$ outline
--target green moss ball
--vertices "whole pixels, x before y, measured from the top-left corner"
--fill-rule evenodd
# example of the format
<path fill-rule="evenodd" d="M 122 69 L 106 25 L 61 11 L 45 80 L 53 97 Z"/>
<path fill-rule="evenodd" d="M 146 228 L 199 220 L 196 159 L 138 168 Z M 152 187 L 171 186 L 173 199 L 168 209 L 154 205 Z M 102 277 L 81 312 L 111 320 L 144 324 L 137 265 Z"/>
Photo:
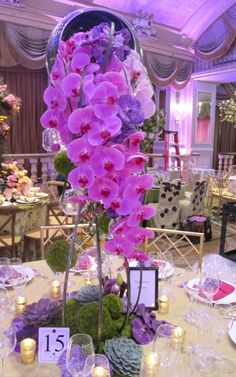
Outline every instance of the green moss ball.
<path fill-rule="evenodd" d="M 123 304 L 122 299 L 118 296 L 112 293 L 107 295 L 103 298 L 103 305 L 106 307 L 110 314 L 113 320 L 119 318 L 122 313 L 123 309 Z"/>
<path fill-rule="evenodd" d="M 75 316 L 76 320 L 78 320 L 78 324 L 79 332 L 89 334 L 92 338 L 95 343 L 97 341 L 98 329 L 99 308 L 99 304 L 96 302 L 89 302 L 91 303 L 84 304 L 79 311 Z M 110 339 L 112 332 L 112 319 L 106 307 L 103 307 L 102 329 L 101 340 Z"/>
<path fill-rule="evenodd" d="M 47 248 L 46 253 L 46 261 L 49 266 L 53 271 L 58 272 L 65 272 L 67 264 L 67 260 L 70 246 L 69 242 L 68 242 L 64 240 L 57 240 Z M 72 257 L 71 266 L 72 267 L 76 264 L 77 258 L 77 253 L 75 249 Z"/>
<path fill-rule="evenodd" d="M 78 301 L 77 299 L 73 298 L 66 303 L 66 326 L 70 328 L 70 336 L 71 336 L 79 332 L 78 319 L 78 314 L 82 306 Z"/>
<path fill-rule="evenodd" d="M 54 165 L 56 172 L 66 178 L 70 172 L 70 171 L 74 169 L 75 167 L 71 161 L 69 159 L 65 150 L 58 152 L 54 158 Z"/>

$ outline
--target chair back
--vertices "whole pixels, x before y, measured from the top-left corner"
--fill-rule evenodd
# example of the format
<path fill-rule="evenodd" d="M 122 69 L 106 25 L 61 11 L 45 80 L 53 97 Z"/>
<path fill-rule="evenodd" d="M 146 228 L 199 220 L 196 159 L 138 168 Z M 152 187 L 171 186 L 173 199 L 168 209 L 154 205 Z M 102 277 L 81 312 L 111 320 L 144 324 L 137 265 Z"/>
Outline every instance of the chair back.
<path fill-rule="evenodd" d="M 203 213 L 204 209 L 204 196 L 206 192 L 207 184 L 208 183 L 204 180 L 205 181 L 196 181 L 195 184 L 191 198 L 191 204 L 193 213 L 199 213 L 197 214 Z"/>
<path fill-rule="evenodd" d="M 16 239 L 20 240 L 22 238 L 16 235 L 16 217 L 17 213 L 21 212 L 21 209 L 17 206 L 10 205 L 8 206 L 1 206 L 0 209 L 0 248 L 6 248 L 11 249 L 11 256 L 14 257 L 16 256 L 16 243 L 17 245 Z"/>
<path fill-rule="evenodd" d="M 45 252 L 46 248 L 56 240 L 63 239 L 70 242 L 71 240 L 72 233 L 75 227 L 74 223 L 67 225 L 58 225 L 40 226 L 40 243 L 41 259 L 45 259 Z M 76 250 L 77 248 L 78 253 L 84 251 L 84 249 L 90 247 L 94 246 L 95 242 L 94 237 L 94 225 L 88 224 L 79 224 L 77 228 L 77 234 L 75 244 Z"/>
<path fill-rule="evenodd" d="M 194 270 L 194 263 L 197 261 L 199 269 L 201 269 L 203 255 L 204 237 L 203 233 L 183 231 L 170 229 L 150 228 L 146 228 L 153 231 L 155 235 L 153 239 L 146 240 L 145 247 L 145 251 L 155 259 L 162 259 L 162 255 L 168 251 L 172 253 L 175 267 L 188 268 L 191 270 Z M 196 239 L 198 242 L 197 244 Z"/>
<path fill-rule="evenodd" d="M 180 197 L 181 181 L 176 181 L 175 183 L 163 182 L 161 186 L 158 205 L 158 208 L 156 216 L 156 224 L 161 228 L 175 228 L 179 226 L 179 201 Z"/>

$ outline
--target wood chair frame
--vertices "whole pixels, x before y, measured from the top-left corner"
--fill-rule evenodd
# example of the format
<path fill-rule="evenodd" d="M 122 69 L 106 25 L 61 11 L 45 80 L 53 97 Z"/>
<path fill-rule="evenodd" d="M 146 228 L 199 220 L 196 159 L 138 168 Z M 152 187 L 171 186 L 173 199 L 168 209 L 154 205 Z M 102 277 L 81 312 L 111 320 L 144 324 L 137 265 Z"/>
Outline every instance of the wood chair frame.
<path fill-rule="evenodd" d="M 73 223 L 68 225 L 58 225 L 40 226 L 40 247 L 41 259 L 45 259 L 45 247 L 53 242 L 57 239 L 63 238 L 65 240 L 70 242 L 72 233 L 74 229 L 75 225 Z M 80 242 L 76 241 L 75 246 L 79 252 L 83 252 L 87 242 L 94 243 L 93 235 L 90 234 L 94 231 L 94 224 L 79 224 L 77 228 L 77 235 L 84 237 Z"/>
<path fill-rule="evenodd" d="M 168 251 L 173 252 L 177 254 L 177 260 L 175 260 L 175 265 L 178 267 L 179 262 L 184 262 L 190 270 L 194 270 L 192 264 L 188 261 L 187 257 L 194 252 L 198 259 L 198 266 L 201 270 L 202 263 L 204 244 L 204 235 L 203 233 L 184 231 L 168 229 L 154 228 L 146 228 L 154 231 L 155 235 L 154 239 L 145 242 L 145 250 L 148 254 L 152 248 L 159 254 L 163 254 Z M 191 241 L 190 237 L 195 237 L 199 238 L 199 248 Z M 187 247 L 191 247 L 184 251 L 180 249 L 186 248 L 186 245 L 178 245 L 183 241 L 188 243 Z M 165 247 L 163 252 L 161 246 L 161 241 L 165 241 L 164 244 L 169 244 L 169 246 Z M 175 236 L 174 238 L 171 236 Z"/>

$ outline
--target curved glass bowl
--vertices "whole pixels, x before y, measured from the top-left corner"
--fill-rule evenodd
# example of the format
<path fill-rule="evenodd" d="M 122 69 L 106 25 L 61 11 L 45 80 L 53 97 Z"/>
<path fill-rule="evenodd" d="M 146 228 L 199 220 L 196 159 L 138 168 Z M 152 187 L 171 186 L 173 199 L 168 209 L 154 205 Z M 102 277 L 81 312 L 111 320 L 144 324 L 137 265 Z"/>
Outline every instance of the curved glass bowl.
<path fill-rule="evenodd" d="M 125 28 L 129 30 L 131 37 L 129 43 L 129 47 L 134 50 L 142 56 L 142 51 L 137 34 L 133 29 L 130 23 L 124 18 L 118 14 L 112 11 L 104 10 L 99 9 L 101 8 L 90 8 L 88 9 L 83 9 L 77 10 L 68 14 L 53 30 L 49 39 L 46 50 L 46 63 L 47 69 L 49 74 L 53 66 L 57 53 L 60 41 L 69 39 L 74 33 L 79 32 L 84 32 L 89 30 L 95 26 L 103 22 L 107 22 L 109 23 L 114 22 L 116 31 Z"/>

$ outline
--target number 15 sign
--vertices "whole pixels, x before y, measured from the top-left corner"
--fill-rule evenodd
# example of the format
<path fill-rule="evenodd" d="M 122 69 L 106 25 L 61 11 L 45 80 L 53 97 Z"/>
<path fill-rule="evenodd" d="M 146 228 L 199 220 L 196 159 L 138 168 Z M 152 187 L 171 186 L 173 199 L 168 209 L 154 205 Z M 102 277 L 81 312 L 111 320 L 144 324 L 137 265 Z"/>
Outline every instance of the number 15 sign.
<path fill-rule="evenodd" d="M 69 340 L 70 335 L 69 332 L 69 328 L 43 328 L 39 328 L 38 345 L 38 363 L 57 363 L 60 356 L 63 351 L 66 350 Z"/>

